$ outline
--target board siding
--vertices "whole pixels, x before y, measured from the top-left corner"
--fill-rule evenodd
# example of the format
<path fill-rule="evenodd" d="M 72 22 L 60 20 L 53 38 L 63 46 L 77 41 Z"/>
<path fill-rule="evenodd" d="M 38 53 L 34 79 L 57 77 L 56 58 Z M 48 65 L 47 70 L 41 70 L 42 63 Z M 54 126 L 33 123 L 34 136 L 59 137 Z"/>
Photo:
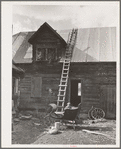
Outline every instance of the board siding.
<path fill-rule="evenodd" d="M 40 77 L 31 77 L 31 97 L 41 97 L 42 87 L 42 78 Z"/>
<path fill-rule="evenodd" d="M 104 87 L 104 85 L 101 87 L 102 91 L 101 97 L 103 109 L 105 109 L 106 117 L 109 118 L 116 118 L 116 86 L 114 85 L 105 85 Z"/>
<path fill-rule="evenodd" d="M 92 64 L 88 65 L 84 64 L 84 65 L 80 64 L 80 68 L 78 64 L 76 65 L 71 64 L 71 70 L 69 76 L 69 80 L 74 79 L 80 79 L 82 83 L 82 91 L 81 102 L 82 100 L 81 108 L 81 112 L 87 114 L 92 105 L 95 107 L 103 108 L 102 109 L 106 112 L 108 109 L 109 113 L 112 111 L 109 109 L 115 109 L 116 103 L 115 99 L 114 101 L 114 95 L 115 97 L 114 91 L 116 94 L 116 67 L 115 63 L 101 64 L 97 63 L 99 64 Z M 26 108 L 30 106 L 35 108 L 36 106 L 40 108 L 40 109 L 45 107 L 50 103 L 55 102 L 53 103 L 57 103 L 57 96 L 59 87 L 58 87 L 60 80 L 62 68 L 62 64 L 58 64 L 54 66 L 44 66 L 36 64 L 34 65 L 32 63 L 31 67 L 29 66 L 23 66 L 20 68 L 24 68 L 26 69 L 26 73 L 25 78 L 21 79 L 20 84 L 21 97 L 21 101 L 23 102 L 22 106 Z M 31 77 L 35 78 L 33 77 L 42 78 L 41 97 L 31 97 Z M 70 97 L 70 89 L 69 84 L 68 84 L 65 103 L 67 103 Z M 104 71 L 103 69 L 104 74 L 98 74 L 100 71 L 100 66 L 102 66 L 103 64 Z M 107 106 L 107 97 L 110 98 L 111 102 L 110 103 L 108 108 Z M 112 116 L 114 118 L 115 112 L 114 115 L 113 114 L 106 114 L 107 118 Z M 108 89 L 109 86 L 113 86 L 113 89 Z M 49 89 L 51 89 L 53 93 L 49 93 Z M 103 86 L 107 86 L 107 88 L 103 88 Z M 105 95 L 104 99 L 102 95 L 103 94 Z M 36 69 L 34 66 L 36 65 Z"/>

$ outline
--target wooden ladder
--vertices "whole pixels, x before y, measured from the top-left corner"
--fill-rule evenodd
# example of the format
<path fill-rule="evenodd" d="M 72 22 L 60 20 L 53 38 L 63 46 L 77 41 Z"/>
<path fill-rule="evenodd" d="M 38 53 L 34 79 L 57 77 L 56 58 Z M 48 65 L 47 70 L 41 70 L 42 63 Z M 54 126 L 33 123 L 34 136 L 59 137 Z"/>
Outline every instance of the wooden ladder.
<path fill-rule="evenodd" d="M 65 55 L 65 59 L 63 63 L 61 78 L 60 80 L 59 91 L 57 102 L 57 108 L 56 113 L 62 112 L 64 111 L 64 107 L 66 92 L 68 82 L 69 74 L 70 63 L 71 61 L 73 51 L 76 41 L 76 40 L 78 29 L 73 29 L 69 35 L 68 39 L 67 44 Z"/>

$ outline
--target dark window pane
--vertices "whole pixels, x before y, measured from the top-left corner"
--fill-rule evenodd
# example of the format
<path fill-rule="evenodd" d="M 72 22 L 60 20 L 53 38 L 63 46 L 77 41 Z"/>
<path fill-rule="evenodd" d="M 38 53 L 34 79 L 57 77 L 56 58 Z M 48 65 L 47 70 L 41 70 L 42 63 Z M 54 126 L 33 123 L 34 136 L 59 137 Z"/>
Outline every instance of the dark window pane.
<path fill-rule="evenodd" d="M 48 49 L 47 59 L 50 61 L 53 60 L 55 60 L 56 56 L 56 50 L 51 48 L 52 49 Z"/>
<path fill-rule="evenodd" d="M 45 60 L 45 58 L 46 50 L 44 49 L 38 48 L 37 51 L 36 56 L 36 60 L 39 60 L 37 61 L 41 60 Z"/>

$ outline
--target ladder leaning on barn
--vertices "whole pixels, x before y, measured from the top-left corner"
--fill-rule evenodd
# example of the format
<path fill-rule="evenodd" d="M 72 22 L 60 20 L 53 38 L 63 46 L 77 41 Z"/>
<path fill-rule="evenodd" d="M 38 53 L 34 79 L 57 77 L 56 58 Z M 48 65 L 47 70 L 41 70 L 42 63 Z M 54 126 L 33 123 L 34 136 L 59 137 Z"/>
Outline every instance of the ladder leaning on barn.
<path fill-rule="evenodd" d="M 63 112 L 64 108 L 65 99 L 66 95 L 66 90 L 68 81 L 69 73 L 70 63 L 72 56 L 73 51 L 76 41 L 78 29 L 73 29 L 69 35 L 68 39 L 67 44 L 65 55 L 65 59 L 63 63 L 61 78 L 60 80 L 59 91 L 57 102 L 57 108 L 56 113 Z"/>

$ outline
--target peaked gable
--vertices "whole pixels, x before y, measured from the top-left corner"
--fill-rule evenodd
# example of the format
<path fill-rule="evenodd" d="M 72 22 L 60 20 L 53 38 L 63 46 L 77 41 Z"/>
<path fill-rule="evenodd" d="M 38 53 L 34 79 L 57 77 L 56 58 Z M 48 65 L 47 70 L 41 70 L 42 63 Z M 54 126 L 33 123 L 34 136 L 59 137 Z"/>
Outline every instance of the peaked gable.
<path fill-rule="evenodd" d="M 40 25 L 40 27 L 31 37 L 28 41 L 30 44 L 33 44 L 35 40 L 36 39 L 41 36 L 42 37 L 45 38 L 42 36 L 45 35 L 46 30 L 48 30 L 50 32 L 57 38 L 62 42 L 64 42 L 62 43 L 66 45 L 66 43 L 64 39 L 52 28 L 49 24 L 45 22 L 41 27 Z M 52 35 L 51 34 L 51 36 L 52 36 Z M 41 34 L 42 34 L 42 35 L 41 35 Z"/>

